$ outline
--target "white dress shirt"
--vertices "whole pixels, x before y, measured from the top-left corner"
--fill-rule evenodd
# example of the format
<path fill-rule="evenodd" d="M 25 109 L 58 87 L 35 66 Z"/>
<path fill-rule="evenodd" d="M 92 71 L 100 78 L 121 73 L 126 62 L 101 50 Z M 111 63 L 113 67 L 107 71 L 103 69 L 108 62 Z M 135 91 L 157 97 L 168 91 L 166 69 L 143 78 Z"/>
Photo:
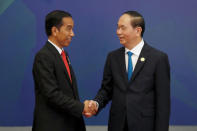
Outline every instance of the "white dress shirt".
<path fill-rule="evenodd" d="M 60 55 L 61 55 L 61 54 L 63 50 L 63 47 L 62 49 L 58 47 L 58 46 L 48 39 L 49 43 L 50 43 L 56 48 Z"/>
<path fill-rule="evenodd" d="M 144 43 L 143 38 L 140 43 L 136 45 L 133 49 L 129 50 L 128 48 L 125 48 L 125 58 L 126 70 L 128 73 L 128 56 L 127 52 L 129 51 L 133 53 L 133 55 L 131 57 L 133 69 L 134 70 L 137 63 L 137 61 L 141 52 L 142 49 L 144 45 Z"/>

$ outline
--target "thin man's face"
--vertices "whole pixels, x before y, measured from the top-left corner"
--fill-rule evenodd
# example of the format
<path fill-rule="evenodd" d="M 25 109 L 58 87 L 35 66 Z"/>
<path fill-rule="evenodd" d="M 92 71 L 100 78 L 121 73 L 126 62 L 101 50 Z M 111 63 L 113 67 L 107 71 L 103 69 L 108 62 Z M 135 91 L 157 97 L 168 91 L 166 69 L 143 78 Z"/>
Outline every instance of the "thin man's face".
<path fill-rule="evenodd" d="M 62 20 L 62 26 L 60 28 L 58 33 L 57 34 L 57 39 L 59 44 L 63 47 L 69 46 L 70 42 L 71 42 L 72 38 L 74 35 L 73 29 L 74 25 L 74 22 L 72 18 L 70 17 L 64 17 Z"/>

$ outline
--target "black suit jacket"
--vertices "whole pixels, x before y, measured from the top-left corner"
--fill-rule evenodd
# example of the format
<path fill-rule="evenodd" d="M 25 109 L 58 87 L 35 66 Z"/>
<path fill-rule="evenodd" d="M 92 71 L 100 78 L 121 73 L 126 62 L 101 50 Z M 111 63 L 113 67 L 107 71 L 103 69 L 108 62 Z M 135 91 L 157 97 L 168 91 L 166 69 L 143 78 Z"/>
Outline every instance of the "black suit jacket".
<path fill-rule="evenodd" d="M 99 104 L 99 111 L 112 99 L 108 128 L 109 131 L 122 131 L 126 119 L 128 126 L 129 131 L 168 131 L 170 110 L 170 69 L 168 60 L 168 56 L 164 53 L 153 48 L 146 43 L 145 43 L 143 47 L 139 57 L 135 68 L 133 72 L 131 80 L 129 82 L 128 80 L 125 63 L 125 48 L 123 47 L 108 54 L 104 70 L 102 85 L 94 100 L 96 100 Z"/>
<path fill-rule="evenodd" d="M 67 71 L 60 54 L 57 50 L 51 43 L 47 42 L 43 48 L 36 54 L 33 67 L 33 74 L 35 85 L 35 105 L 33 125 L 32 130 L 35 131 L 85 131 L 85 127 L 84 122 L 82 115 L 84 104 L 80 102 L 78 94 L 77 85 L 74 73 L 71 65 L 69 65 L 72 79 L 72 84 L 69 78 Z"/>

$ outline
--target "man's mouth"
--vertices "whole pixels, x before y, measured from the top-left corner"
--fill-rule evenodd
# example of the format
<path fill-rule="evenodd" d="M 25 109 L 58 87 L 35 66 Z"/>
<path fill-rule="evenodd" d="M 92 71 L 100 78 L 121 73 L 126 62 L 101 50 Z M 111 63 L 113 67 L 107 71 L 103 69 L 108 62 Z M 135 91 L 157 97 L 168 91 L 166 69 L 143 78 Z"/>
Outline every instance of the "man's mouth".
<path fill-rule="evenodd" d="M 119 40 L 123 40 L 124 38 L 123 37 L 119 37 Z"/>
<path fill-rule="evenodd" d="M 71 38 L 67 38 L 67 40 L 71 41 L 73 39 Z"/>

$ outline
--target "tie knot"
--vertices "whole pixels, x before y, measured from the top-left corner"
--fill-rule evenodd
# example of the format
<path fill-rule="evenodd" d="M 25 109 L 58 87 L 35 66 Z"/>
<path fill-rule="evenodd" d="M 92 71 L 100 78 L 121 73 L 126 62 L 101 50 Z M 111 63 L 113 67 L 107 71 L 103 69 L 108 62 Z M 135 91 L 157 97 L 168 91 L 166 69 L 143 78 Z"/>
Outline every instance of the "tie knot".
<path fill-rule="evenodd" d="M 62 50 L 61 55 L 64 55 L 65 57 L 65 53 L 64 50 Z"/>
<path fill-rule="evenodd" d="M 133 53 L 129 51 L 127 53 L 129 57 L 131 57 Z"/>

